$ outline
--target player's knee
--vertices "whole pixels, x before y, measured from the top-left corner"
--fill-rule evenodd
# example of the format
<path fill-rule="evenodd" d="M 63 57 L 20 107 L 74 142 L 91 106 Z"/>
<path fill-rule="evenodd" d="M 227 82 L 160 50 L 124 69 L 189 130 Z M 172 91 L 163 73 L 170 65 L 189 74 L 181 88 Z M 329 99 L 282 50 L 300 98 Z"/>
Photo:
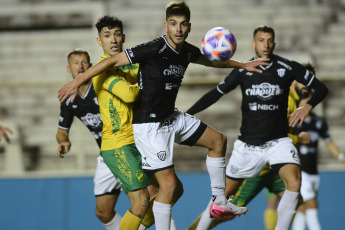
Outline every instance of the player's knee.
<path fill-rule="evenodd" d="M 183 186 L 182 184 L 176 176 L 177 175 L 172 174 L 166 177 L 165 177 L 164 181 L 162 181 L 160 182 L 159 193 L 163 195 L 163 196 L 167 198 L 166 202 L 177 200 L 183 193 Z"/>
<path fill-rule="evenodd" d="M 101 222 L 105 224 L 110 222 L 113 218 L 115 214 L 115 211 L 112 209 L 107 210 L 103 208 L 96 207 L 95 213 L 97 217 Z"/>
<path fill-rule="evenodd" d="M 299 178 L 290 178 L 292 179 L 288 179 L 287 182 L 286 189 L 293 192 L 300 192 L 301 184 L 301 179 Z"/>
<path fill-rule="evenodd" d="M 213 151 L 220 153 L 224 153 L 225 155 L 227 144 L 227 138 L 224 134 L 220 133 L 216 136 L 216 137 L 213 143 L 212 150 L 215 150 Z"/>

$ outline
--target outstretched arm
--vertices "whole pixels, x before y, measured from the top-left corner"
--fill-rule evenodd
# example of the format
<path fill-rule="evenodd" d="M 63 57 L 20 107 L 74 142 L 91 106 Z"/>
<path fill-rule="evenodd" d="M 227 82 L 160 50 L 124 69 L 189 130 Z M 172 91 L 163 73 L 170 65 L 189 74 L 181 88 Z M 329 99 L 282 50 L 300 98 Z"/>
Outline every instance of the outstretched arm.
<path fill-rule="evenodd" d="M 188 113 L 192 115 L 193 115 L 207 108 L 219 100 L 219 98 L 223 96 L 217 89 L 218 88 L 214 88 L 214 89 L 210 91 L 207 93 L 202 97 L 190 108 L 186 111 Z"/>
<path fill-rule="evenodd" d="M 341 162 L 345 164 L 345 159 L 344 152 L 343 154 L 335 144 L 333 141 L 329 141 L 325 143 L 326 145 L 326 147 L 331 154 Z"/>
<path fill-rule="evenodd" d="M 61 129 L 59 127 L 56 136 L 56 138 L 58 143 L 57 154 L 60 158 L 64 158 L 64 154 L 68 153 L 70 151 L 71 143 L 69 139 L 69 131 L 67 130 Z"/>
<path fill-rule="evenodd" d="M 257 66 L 262 65 L 264 66 L 269 65 L 268 61 L 270 60 L 267 58 L 259 58 L 252 61 L 246 62 L 239 62 L 234 60 L 216 61 L 212 61 L 208 59 L 203 55 L 201 55 L 201 57 L 195 63 L 207 66 L 218 68 L 240 68 L 248 70 L 246 71 L 262 73 L 262 71 L 261 70 L 256 68 Z"/>
<path fill-rule="evenodd" d="M 63 86 L 63 87 L 59 89 L 58 93 L 58 97 L 60 102 L 61 103 L 66 100 L 69 96 L 73 95 L 71 102 L 74 102 L 74 100 L 78 92 L 78 89 L 80 85 L 95 76 L 99 75 L 109 67 L 114 66 L 114 67 L 121 66 L 129 64 L 129 60 L 124 52 L 122 52 L 107 59 L 105 59 L 95 65 L 91 67 L 87 70 L 81 75 L 76 78 Z"/>
<path fill-rule="evenodd" d="M 10 129 L 6 127 L 0 125 L 0 141 L 3 137 L 8 144 L 10 142 L 10 138 L 8 137 L 8 133 L 13 134 L 13 131 Z"/>

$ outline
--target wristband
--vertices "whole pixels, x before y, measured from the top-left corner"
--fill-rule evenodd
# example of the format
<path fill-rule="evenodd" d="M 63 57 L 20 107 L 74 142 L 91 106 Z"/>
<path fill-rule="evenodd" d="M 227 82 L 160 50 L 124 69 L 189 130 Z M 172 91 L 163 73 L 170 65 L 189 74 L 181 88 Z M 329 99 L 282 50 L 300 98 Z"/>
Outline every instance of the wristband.
<path fill-rule="evenodd" d="M 345 158 L 345 157 L 344 153 L 340 153 L 338 156 L 338 160 L 341 161 Z"/>

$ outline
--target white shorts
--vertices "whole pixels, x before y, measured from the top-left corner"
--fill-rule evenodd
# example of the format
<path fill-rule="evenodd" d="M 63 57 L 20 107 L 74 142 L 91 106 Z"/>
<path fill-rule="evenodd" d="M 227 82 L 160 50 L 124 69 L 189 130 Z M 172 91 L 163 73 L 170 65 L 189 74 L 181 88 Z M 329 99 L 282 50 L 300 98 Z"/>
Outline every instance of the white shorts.
<path fill-rule="evenodd" d="M 302 182 L 300 191 L 304 202 L 312 199 L 316 198 L 319 190 L 320 182 L 320 176 L 316 174 L 309 174 L 303 171 L 302 170 L 302 175 L 301 182 Z"/>
<path fill-rule="evenodd" d="M 265 144 L 259 146 L 255 146 L 251 145 L 245 143 L 240 140 L 236 140 L 234 143 L 234 148 L 228 164 L 226 170 L 226 175 L 231 178 L 236 178 L 241 179 L 259 176 L 260 173 L 268 161 L 271 166 L 276 164 L 289 163 L 300 165 L 298 153 L 295 147 L 292 143 L 292 140 L 288 137 L 282 138 L 266 142 Z"/>
<path fill-rule="evenodd" d="M 174 143 L 193 146 L 196 143 L 204 132 L 207 126 L 198 119 L 182 111 L 176 109 L 174 113 L 162 122 L 147 123 L 133 124 L 135 143 L 142 156 L 142 168 L 146 170 L 151 170 L 156 171 L 171 167 L 173 167 L 173 149 Z"/>
<path fill-rule="evenodd" d="M 97 165 L 95 174 L 94 179 L 94 194 L 95 196 L 99 196 L 109 194 L 114 194 L 118 193 L 121 189 L 120 183 L 116 180 L 114 176 L 108 167 L 104 162 L 102 156 L 97 157 Z"/>

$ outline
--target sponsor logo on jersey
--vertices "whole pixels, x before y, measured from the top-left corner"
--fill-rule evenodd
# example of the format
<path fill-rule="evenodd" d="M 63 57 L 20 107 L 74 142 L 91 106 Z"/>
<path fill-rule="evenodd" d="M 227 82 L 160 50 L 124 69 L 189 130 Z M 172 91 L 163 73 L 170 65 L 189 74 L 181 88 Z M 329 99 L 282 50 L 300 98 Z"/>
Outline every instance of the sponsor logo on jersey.
<path fill-rule="evenodd" d="M 278 95 L 282 95 L 283 93 L 283 89 L 280 89 L 279 85 L 273 85 L 269 83 L 262 83 L 259 85 L 252 85 L 252 88 L 245 89 L 245 94 L 248 96 L 256 96 L 260 99 L 267 100 L 271 99 L 272 97 Z"/>
<path fill-rule="evenodd" d="M 72 105 L 72 108 L 75 109 L 79 106 L 76 105 Z"/>
<path fill-rule="evenodd" d="M 285 74 L 286 70 L 287 69 L 279 68 L 281 69 L 277 69 L 277 72 L 278 76 L 282 78 Z"/>
<path fill-rule="evenodd" d="M 59 116 L 59 121 L 62 122 L 63 122 L 64 118 L 61 116 Z"/>
<path fill-rule="evenodd" d="M 172 76 L 178 79 L 182 80 L 185 70 L 183 67 L 184 66 L 178 65 L 179 66 L 174 65 L 170 65 L 169 68 L 170 69 L 165 69 L 163 72 L 164 75 L 167 76 Z"/>
<path fill-rule="evenodd" d="M 81 117 L 81 121 L 87 126 L 90 126 L 95 128 L 100 127 L 102 123 L 101 116 L 102 115 L 98 114 L 87 113 L 85 116 Z"/>
<path fill-rule="evenodd" d="M 165 86 L 165 90 L 172 90 L 174 88 L 179 88 L 180 86 L 180 84 L 166 83 Z"/>
<path fill-rule="evenodd" d="M 165 161 L 166 159 L 166 154 L 167 156 L 166 151 L 161 151 L 157 153 L 157 157 L 162 161 Z"/>
<path fill-rule="evenodd" d="M 249 109 L 253 111 L 263 110 L 264 111 L 268 111 L 266 110 L 272 111 L 277 110 L 279 109 L 279 105 L 265 104 L 259 104 L 255 102 L 251 103 L 249 103 Z"/>

